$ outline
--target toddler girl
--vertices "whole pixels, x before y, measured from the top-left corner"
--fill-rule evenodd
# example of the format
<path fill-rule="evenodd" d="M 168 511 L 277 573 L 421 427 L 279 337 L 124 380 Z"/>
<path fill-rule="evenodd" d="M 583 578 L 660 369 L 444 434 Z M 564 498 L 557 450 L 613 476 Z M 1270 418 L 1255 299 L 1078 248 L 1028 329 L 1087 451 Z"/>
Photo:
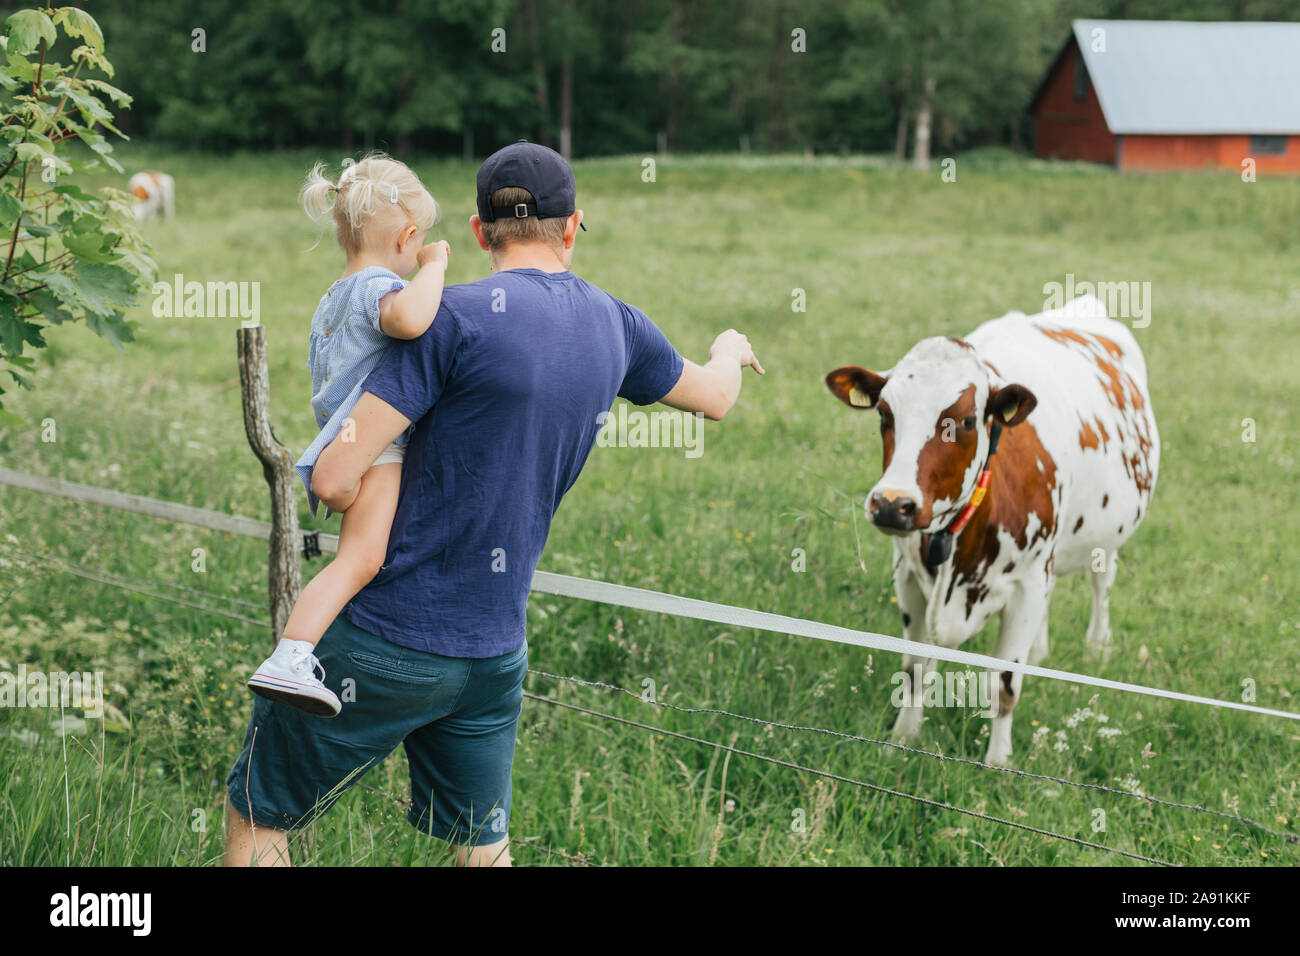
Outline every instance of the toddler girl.
<path fill-rule="evenodd" d="M 336 184 L 326 179 L 319 163 L 310 171 L 301 193 L 302 206 L 316 223 L 331 211 L 339 243 L 347 257 L 342 277 L 325 292 L 312 319 L 309 354 L 313 390 L 312 407 L 321 433 L 295 465 L 307 488 L 309 505 L 314 515 L 319 505 L 311 484 L 312 469 L 323 449 L 343 430 L 350 428 L 349 414 L 362 393 L 361 385 L 393 338 L 414 340 L 430 328 L 440 304 L 450 246 L 444 241 L 424 245 L 425 237 L 437 218 L 437 203 L 408 166 L 379 154 L 372 154 L 344 168 Z M 400 488 L 401 466 L 408 434 L 402 436 L 382 453 L 364 477 L 356 499 L 343 514 L 336 558 L 303 589 L 273 654 L 259 666 L 247 683 L 255 694 L 322 716 L 336 716 L 342 708 L 336 695 L 321 682 L 324 672 L 313 652 L 330 623 L 383 565 Z M 400 278 L 418 269 L 409 283 Z"/>

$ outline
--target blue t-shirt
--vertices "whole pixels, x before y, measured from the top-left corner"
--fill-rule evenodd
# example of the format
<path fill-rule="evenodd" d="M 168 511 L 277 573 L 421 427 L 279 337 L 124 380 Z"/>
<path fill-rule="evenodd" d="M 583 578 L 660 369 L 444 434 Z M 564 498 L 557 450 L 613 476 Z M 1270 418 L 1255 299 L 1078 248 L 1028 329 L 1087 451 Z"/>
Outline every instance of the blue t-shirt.
<path fill-rule="evenodd" d="M 404 461 L 400 495 L 383 569 L 344 609 L 350 622 L 399 645 L 452 657 L 488 658 L 518 649 L 525 637 L 525 608 L 533 576 L 560 500 L 578 477 L 616 395 L 642 406 L 658 401 L 679 381 L 684 361 L 647 315 L 569 272 L 551 273 L 532 268 L 506 270 L 474 283 L 445 288 L 436 320 L 421 338 L 394 343 L 362 385 L 416 423 Z"/>

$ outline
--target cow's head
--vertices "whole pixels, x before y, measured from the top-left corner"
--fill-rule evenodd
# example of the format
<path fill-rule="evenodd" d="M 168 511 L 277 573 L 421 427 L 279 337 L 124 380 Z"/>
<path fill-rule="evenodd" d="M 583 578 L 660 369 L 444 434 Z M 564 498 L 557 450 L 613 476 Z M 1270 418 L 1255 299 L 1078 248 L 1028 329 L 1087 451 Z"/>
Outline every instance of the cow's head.
<path fill-rule="evenodd" d="M 854 365 L 838 368 L 825 376 L 829 390 L 854 410 L 878 409 L 883 447 L 883 474 L 867 497 L 865 508 L 869 518 L 880 530 L 893 534 L 939 531 L 955 519 L 972 495 L 988 453 L 991 424 L 995 419 L 1007 428 L 1021 424 L 1037 404 L 1035 396 L 1024 386 L 1007 383 L 962 340 L 939 337 L 922 340 L 892 369 L 880 374 Z"/>

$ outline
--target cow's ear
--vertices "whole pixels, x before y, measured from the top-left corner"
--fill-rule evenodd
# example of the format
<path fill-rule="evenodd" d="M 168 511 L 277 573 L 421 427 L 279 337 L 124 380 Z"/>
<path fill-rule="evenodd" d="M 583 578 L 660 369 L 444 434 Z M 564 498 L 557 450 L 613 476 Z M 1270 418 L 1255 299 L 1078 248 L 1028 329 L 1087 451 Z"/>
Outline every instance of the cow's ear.
<path fill-rule="evenodd" d="M 853 408 L 866 409 L 874 408 L 879 400 L 880 393 L 888 378 L 858 366 L 845 366 L 832 371 L 826 375 L 825 381 L 830 391 L 843 402 Z"/>
<path fill-rule="evenodd" d="M 1028 388 L 1018 384 L 1010 384 L 990 391 L 987 414 L 1008 428 L 1022 423 L 1036 406 L 1037 398 Z"/>

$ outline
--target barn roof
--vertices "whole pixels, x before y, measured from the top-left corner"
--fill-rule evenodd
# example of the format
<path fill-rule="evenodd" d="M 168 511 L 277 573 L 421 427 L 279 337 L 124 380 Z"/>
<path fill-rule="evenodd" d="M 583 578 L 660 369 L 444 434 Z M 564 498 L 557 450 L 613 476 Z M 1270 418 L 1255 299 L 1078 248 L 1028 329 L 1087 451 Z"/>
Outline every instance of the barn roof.
<path fill-rule="evenodd" d="M 1300 134 L 1300 23 L 1268 22 L 1205 22 L 1114 20 L 1077 20 L 1072 23 L 1074 35 L 1112 134 Z M 1105 50 L 1094 50 L 1095 29 L 1104 29 Z"/>

